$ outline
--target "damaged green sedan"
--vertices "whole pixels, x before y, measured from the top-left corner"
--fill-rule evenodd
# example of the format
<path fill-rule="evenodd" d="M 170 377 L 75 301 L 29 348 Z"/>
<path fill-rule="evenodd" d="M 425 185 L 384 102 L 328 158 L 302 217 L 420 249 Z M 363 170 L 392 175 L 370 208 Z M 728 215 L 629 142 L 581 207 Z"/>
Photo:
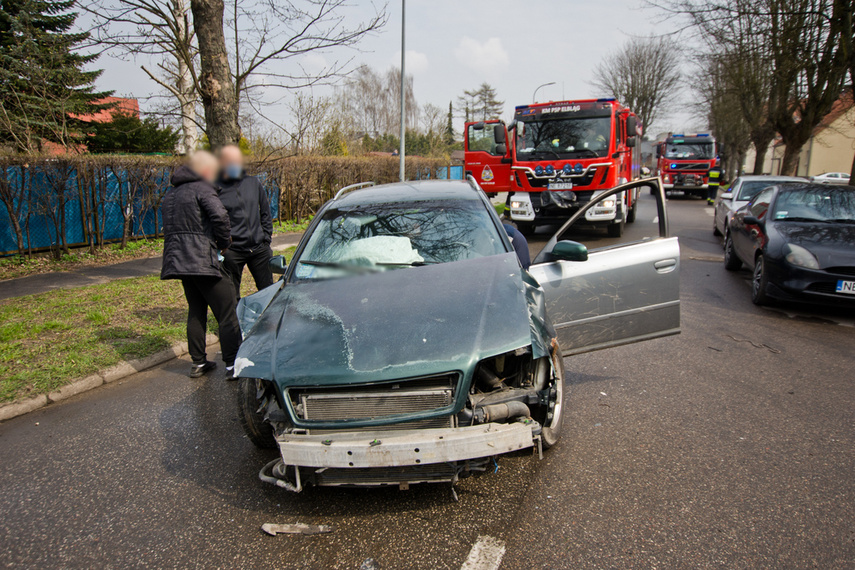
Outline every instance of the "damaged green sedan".
<path fill-rule="evenodd" d="M 487 469 L 499 455 L 533 447 L 539 452 L 556 444 L 562 429 L 567 390 L 562 356 L 679 332 L 678 243 L 667 235 L 662 188 L 658 188 L 660 238 L 589 255 L 584 245 L 554 238 L 528 271 L 522 268 L 500 219 L 476 183 L 436 181 L 346 188 L 318 212 L 287 268 L 279 257 L 272 262 L 284 276 L 272 286 L 242 300 L 238 309 L 244 340 L 234 368 L 239 380 L 240 419 L 247 435 L 259 447 L 278 448 L 280 457 L 262 468 L 261 479 L 295 492 L 307 485 L 406 485 L 423 482 L 450 482 Z M 635 188 L 633 182 L 601 195 L 603 199 Z"/>

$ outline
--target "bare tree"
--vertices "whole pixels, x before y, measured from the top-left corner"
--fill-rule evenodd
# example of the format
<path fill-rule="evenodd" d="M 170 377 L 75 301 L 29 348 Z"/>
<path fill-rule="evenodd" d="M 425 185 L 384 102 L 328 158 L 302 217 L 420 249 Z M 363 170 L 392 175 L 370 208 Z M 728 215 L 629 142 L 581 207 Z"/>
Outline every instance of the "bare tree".
<path fill-rule="evenodd" d="M 317 150 L 332 109 L 332 101 L 326 97 L 316 97 L 310 94 L 298 92 L 288 105 L 291 116 L 291 121 L 288 127 L 290 138 L 290 145 L 294 154 L 298 155 L 311 153 Z"/>
<path fill-rule="evenodd" d="M 795 174 L 802 147 L 809 140 L 814 128 L 822 121 L 840 96 L 853 62 L 851 50 L 853 29 L 852 17 L 855 6 L 852 2 L 839 0 L 650 0 L 650 3 L 663 9 L 667 16 L 681 19 L 701 37 L 713 37 L 720 46 L 753 34 L 768 65 L 768 94 L 766 105 L 769 123 L 780 135 L 786 147 L 780 170 L 785 174 Z"/>
<path fill-rule="evenodd" d="M 140 66 L 148 76 L 171 95 L 176 102 L 182 133 L 178 151 L 182 154 L 192 152 L 199 142 L 197 107 L 200 100 L 197 88 L 198 68 L 198 50 L 190 14 L 189 0 L 88 0 L 80 4 L 93 18 L 95 23 L 92 39 L 101 48 L 120 55 L 135 57 L 141 55 L 150 56 L 155 62 L 155 68 L 145 65 Z"/>
<path fill-rule="evenodd" d="M 620 50 L 608 56 L 597 65 L 592 85 L 620 101 L 635 112 L 644 128 L 649 132 L 651 127 L 660 116 L 665 105 L 675 97 L 679 90 L 681 78 L 680 70 L 681 52 L 679 45 L 671 38 L 630 38 Z"/>
<path fill-rule="evenodd" d="M 399 104 L 400 92 L 400 68 L 393 67 L 382 73 L 363 65 L 349 76 L 337 91 L 336 104 L 341 114 L 341 122 L 355 136 L 360 137 L 367 134 L 373 137 L 386 134 L 398 135 L 400 122 Z M 412 76 L 408 75 L 405 82 L 405 104 L 407 124 L 414 125 L 418 123 L 419 108 L 414 93 Z"/>

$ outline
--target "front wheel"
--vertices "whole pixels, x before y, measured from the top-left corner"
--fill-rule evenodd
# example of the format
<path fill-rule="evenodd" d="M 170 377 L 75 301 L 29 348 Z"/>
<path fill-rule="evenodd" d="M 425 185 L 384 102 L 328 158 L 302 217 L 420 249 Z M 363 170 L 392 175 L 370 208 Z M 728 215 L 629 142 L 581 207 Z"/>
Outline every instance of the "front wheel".
<path fill-rule="evenodd" d="M 622 218 L 619 223 L 615 223 L 608 226 L 607 229 L 608 235 L 609 237 L 618 238 L 622 236 L 624 231 L 626 221 Z"/>
<path fill-rule="evenodd" d="M 768 281 L 768 273 L 763 255 L 759 255 L 755 263 L 752 282 L 752 302 L 756 305 L 763 305 L 768 304 L 769 298 L 766 292 Z"/>
<path fill-rule="evenodd" d="M 554 446 L 558 441 L 563 423 L 565 403 L 567 392 L 565 385 L 565 373 L 561 349 L 557 345 L 551 359 L 551 376 L 552 380 L 549 390 L 549 399 L 546 417 L 541 434 L 541 440 L 544 448 L 548 449 Z"/>
<path fill-rule="evenodd" d="M 629 211 L 627 217 L 627 223 L 632 223 L 634 222 L 636 218 L 637 206 L 637 198 L 633 202 L 632 206 Z"/>
<path fill-rule="evenodd" d="M 265 414 L 264 403 L 267 397 L 275 397 L 267 391 L 271 390 L 268 384 L 262 380 L 239 378 L 238 383 L 238 397 L 239 421 L 247 436 L 255 446 L 263 449 L 276 448 L 277 445 L 271 424 L 265 420 Z"/>
<path fill-rule="evenodd" d="M 530 236 L 534 234 L 536 229 L 536 225 L 532 222 L 516 222 L 517 230 L 521 232 L 525 236 Z"/>
<path fill-rule="evenodd" d="M 736 271 L 741 268 L 742 264 L 738 257 L 735 253 L 732 239 L 730 233 L 728 232 L 725 237 L 724 252 L 724 265 L 726 270 L 731 271 Z"/>

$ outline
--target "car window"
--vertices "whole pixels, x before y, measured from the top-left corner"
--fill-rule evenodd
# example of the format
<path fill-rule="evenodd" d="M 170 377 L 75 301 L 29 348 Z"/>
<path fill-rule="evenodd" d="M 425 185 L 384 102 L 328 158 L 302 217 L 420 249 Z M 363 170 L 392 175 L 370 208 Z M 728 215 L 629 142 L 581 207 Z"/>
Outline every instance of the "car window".
<path fill-rule="evenodd" d="M 306 246 L 296 263 L 294 279 L 310 279 L 340 277 L 359 272 L 397 269 L 405 267 L 449 262 L 506 253 L 505 245 L 493 220 L 483 203 L 463 200 L 427 201 L 376 204 L 328 209 L 310 236 Z"/>
<path fill-rule="evenodd" d="M 468 130 L 468 147 L 469 151 L 483 151 L 493 155 L 501 155 L 497 150 L 497 145 L 494 132 L 494 128 L 503 128 L 502 124 L 494 123 L 485 123 L 481 129 L 476 129 L 474 125 L 469 125 Z"/>
<path fill-rule="evenodd" d="M 761 180 L 753 181 L 749 180 L 742 183 L 737 196 L 737 201 L 750 201 L 762 190 L 770 185 L 770 181 Z"/>
<path fill-rule="evenodd" d="M 771 197 L 773 193 L 773 188 L 769 188 L 764 190 L 757 195 L 751 204 L 749 208 L 752 216 L 759 218 L 763 218 L 768 210 Z"/>
<path fill-rule="evenodd" d="M 855 192 L 848 190 L 843 187 L 819 187 L 813 186 L 806 188 L 783 189 L 775 203 L 773 219 L 779 221 L 784 220 L 807 221 L 815 220 L 820 221 L 851 222 L 855 221 Z"/>

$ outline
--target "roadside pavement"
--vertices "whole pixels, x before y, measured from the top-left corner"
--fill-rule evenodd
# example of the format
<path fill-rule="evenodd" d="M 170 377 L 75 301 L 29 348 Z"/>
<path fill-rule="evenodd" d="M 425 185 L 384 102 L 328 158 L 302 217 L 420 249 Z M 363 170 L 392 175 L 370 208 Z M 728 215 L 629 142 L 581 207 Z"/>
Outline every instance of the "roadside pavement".
<path fill-rule="evenodd" d="M 73 288 L 105 283 L 113 280 L 159 274 L 161 267 L 161 256 L 137 259 L 110 265 L 92 266 L 83 267 L 71 271 L 55 272 L 32 275 L 4 281 L 0 281 L 0 300 L 42 293 L 53 290 Z M 285 233 L 273 237 L 272 246 L 274 250 L 285 248 L 297 245 L 303 233 Z"/>

